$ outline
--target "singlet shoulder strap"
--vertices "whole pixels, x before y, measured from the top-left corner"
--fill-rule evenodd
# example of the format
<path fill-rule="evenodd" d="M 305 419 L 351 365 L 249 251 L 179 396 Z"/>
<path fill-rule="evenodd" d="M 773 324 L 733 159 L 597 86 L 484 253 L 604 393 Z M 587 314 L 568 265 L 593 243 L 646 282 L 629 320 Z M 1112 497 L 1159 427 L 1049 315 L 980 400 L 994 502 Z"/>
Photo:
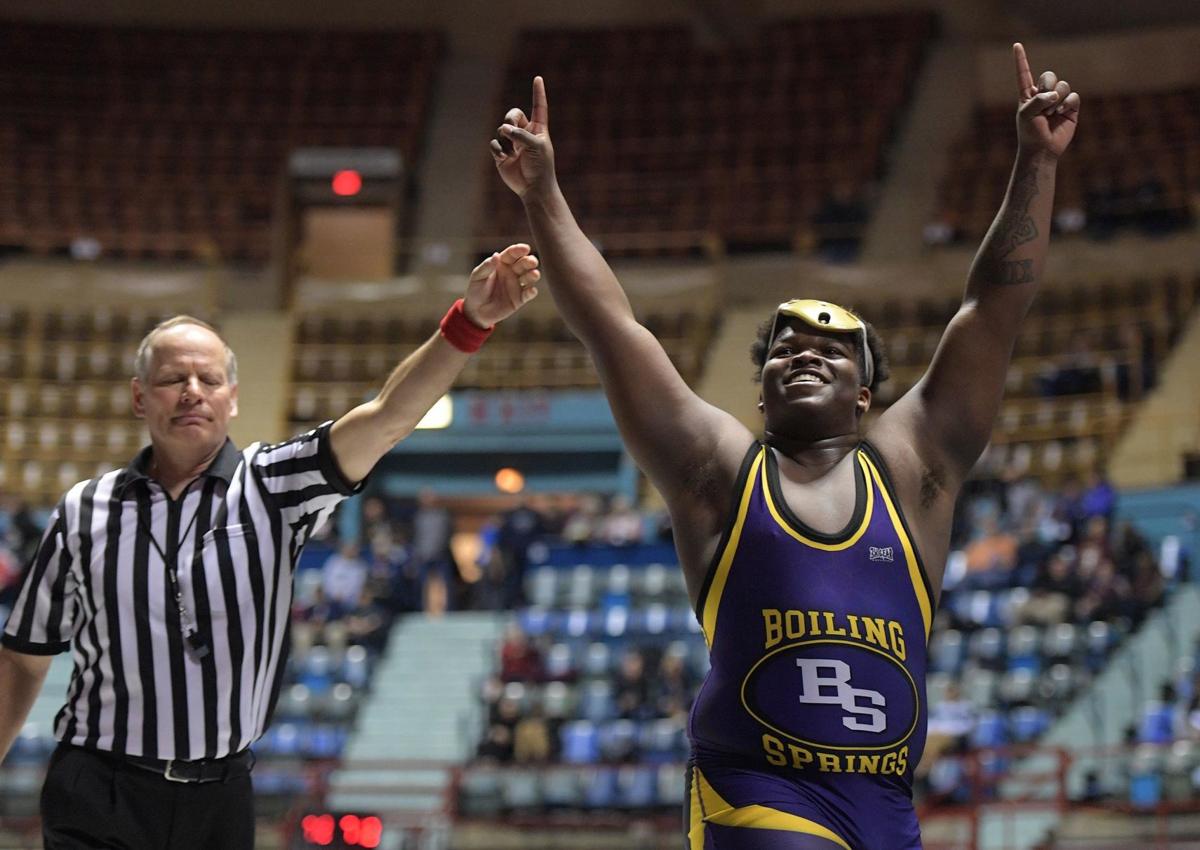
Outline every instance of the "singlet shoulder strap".
<path fill-rule="evenodd" d="M 717 609 L 740 538 L 766 449 L 764 445 L 756 441 L 748 448 L 743 460 L 732 492 L 731 509 L 726 525 L 709 566 L 696 603 L 696 615 L 703 629 L 707 643 L 711 647 L 715 632 Z"/>

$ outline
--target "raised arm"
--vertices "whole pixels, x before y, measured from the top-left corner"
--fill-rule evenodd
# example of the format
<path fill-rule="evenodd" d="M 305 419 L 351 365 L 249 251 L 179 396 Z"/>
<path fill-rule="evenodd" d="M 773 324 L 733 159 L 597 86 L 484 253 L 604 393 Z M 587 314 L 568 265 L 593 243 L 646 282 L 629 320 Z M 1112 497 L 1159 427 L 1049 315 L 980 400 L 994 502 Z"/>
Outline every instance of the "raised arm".
<path fill-rule="evenodd" d="M 921 487 L 923 503 L 939 488 L 951 499 L 988 442 L 1002 398 L 1008 368 L 1020 325 L 1037 291 L 1048 246 L 1058 158 L 1072 141 L 1078 118 L 1081 98 L 1050 70 L 1042 74 L 1035 85 L 1022 44 L 1013 45 L 1018 95 L 1017 122 L 1019 149 L 1005 199 L 970 268 L 963 305 L 948 326 L 927 373 L 915 387 L 882 416 L 871 436 L 881 442 L 897 442 L 915 453 L 933 473 Z"/>
<path fill-rule="evenodd" d="M 51 655 L 30 655 L 4 647 L 0 649 L 0 763 L 2 763 L 25 722 L 34 702 L 42 687 L 52 660 Z"/>
<path fill-rule="evenodd" d="M 528 245 L 517 244 L 491 256 L 472 271 L 463 303 L 448 314 L 441 330 L 433 335 L 394 369 L 377 396 L 353 409 L 336 421 L 330 431 L 332 451 L 343 474 L 352 482 L 360 482 L 393 446 L 411 433 L 433 404 L 447 392 L 470 358 L 470 341 L 461 336 L 485 335 L 487 329 L 511 315 L 537 295 L 538 259 L 532 255 Z"/>
<path fill-rule="evenodd" d="M 628 300 L 612 270 L 577 224 L 556 179 L 545 86 L 541 76 L 533 81 L 533 106 L 528 119 L 521 109 L 510 109 L 490 146 L 501 177 L 523 202 L 555 303 L 571 331 L 581 340 L 591 355 L 624 440 L 636 462 L 666 499 L 678 523 L 682 519 L 703 534 L 719 533 L 730 488 L 753 435 L 732 416 L 704 402 L 685 383 L 654 336 L 637 322 Z"/>

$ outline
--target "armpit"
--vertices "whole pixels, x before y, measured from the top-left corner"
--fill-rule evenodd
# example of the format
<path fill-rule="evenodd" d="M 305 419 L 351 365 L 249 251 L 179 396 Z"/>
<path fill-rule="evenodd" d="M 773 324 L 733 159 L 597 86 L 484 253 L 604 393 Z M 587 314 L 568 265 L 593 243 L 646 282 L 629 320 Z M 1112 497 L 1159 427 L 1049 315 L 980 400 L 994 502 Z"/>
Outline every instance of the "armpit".
<path fill-rule="evenodd" d="M 921 476 L 920 493 L 920 502 L 923 509 L 930 508 L 946 488 L 945 468 L 940 465 L 923 467 Z"/>

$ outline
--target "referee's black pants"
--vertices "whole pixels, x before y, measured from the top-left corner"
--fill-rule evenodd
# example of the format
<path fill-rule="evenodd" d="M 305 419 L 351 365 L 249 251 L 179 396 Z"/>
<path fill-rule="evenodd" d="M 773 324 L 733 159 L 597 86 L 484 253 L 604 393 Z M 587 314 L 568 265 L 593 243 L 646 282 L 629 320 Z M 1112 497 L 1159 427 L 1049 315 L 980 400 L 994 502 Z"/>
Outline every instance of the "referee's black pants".
<path fill-rule="evenodd" d="M 253 796 L 249 769 L 233 772 L 223 781 L 183 784 L 109 756 L 61 744 L 51 758 L 41 797 L 44 850 L 218 850 L 254 850 Z"/>

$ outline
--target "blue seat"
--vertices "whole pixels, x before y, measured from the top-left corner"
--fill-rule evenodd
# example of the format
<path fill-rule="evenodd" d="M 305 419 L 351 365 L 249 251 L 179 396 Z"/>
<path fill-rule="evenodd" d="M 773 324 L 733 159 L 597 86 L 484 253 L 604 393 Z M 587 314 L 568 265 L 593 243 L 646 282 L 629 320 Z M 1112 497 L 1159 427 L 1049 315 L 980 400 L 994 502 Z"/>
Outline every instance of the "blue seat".
<path fill-rule="evenodd" d="M 669 719 L 658 719 L 644 722 L 639 729 L 639 743 L 645 763 L 658 764 L 678 761 L 686 757 L 688 750 L 685 730 L 680 724 Z"/>
<path fill-rule="evenodd" d="M 345 743 L 345 732 L 332 724 L 313 724 L 302 737 L 301 744 L 301 749 L 307 757 L 317 759 L 334 759 L 340 757 Z"/>
<path fill-rule="evenodd" d="M 470 768 L 464 772 L 459 788 L 459 809 L 463 814 L 473 816 L 496 816 L 502 808 L 501 785 L 501 777 L 498 771 L 486 768 Z"/>
<path fill-rule="evenodd" d="M 1032 706 L 1023 706 L 1012 711 L 1009 718 L 1011 734 L 1014 742 L 1019 743 L 1028 743 L 1038 738 L 1049 727 L 1050 715 L 1044 709 Z"/>
<path fill-rule="evenodd" d="M 638 725 L 631 720 L 618 720 L 602 725 L 599 730 L 599 748 L 603 760 L 611 762 L 620 762 L 632 759 L 636 755 L 638 748 Z"/>
<path fill-rule="evenodd" d="M 935 634 L 931 642 L 930 652 L 931 672 L 937 672 L 951 674 L 957 674 L 963 662 L 965 655 L 964 639 L 960 631 L 949 629 Z"/>
<path fill-rule="evenodd" d="M 598 731 L 596 725 L 586 720 L 569 722 L 562 726 L 560 731 L 561 757 L 563 762 L 571 764 L 590 764 L 599 761 L 600 756 Z"/>
<path fill-rule="evenodd" d="M 1145 704 L 1142 711 L 1138 729 L 1138 740 L 1142 743 L 1165 744 L 1174 740 L 1174 709 L 1171 705 L 1167 705 L 1157 701 L 1152 701 Z"/>
<path fill-rule="evenodd" d="M 609 767 L 598 767 L 584 776 L 582 782 L 584 790 L 583 797 L 583 805 L 588 808 L 615 808 L 618 799 L 617 788 L 617 771 Z"/>
<path fill-rule="evenodd" d="M 562 808 L 571 808 L 579 805 L 582 799 L 582 790 L 579 783 L 578 772 L 574 769 L 565 769 L 559 768 L 546 770 L 542 774 L 542 801 L 547 807 Z"/>
<path fill-rule="evenodd" d="M 579 712 L 582 717 L 594 723 L 600 723 L 616 718 L 617 712 L 612 683 L 607 680 L 588 681 L 582 688 L 580 695 Z"/>
<path fill-rule="evenodd" d="M 264 747 L 271 755 L 287 757 L 299 756 L 301 752 L 302 733 L 304 728 L 300 723 L 277 723 L 260 742 L 260 747 Z"/>
<path fill-rule="evenodd" d="M 1162 801 L 1162 776 L 1157 773 L 1145 773 L 1131 777 L 1130 784 L 1130 802 L 1135 808 L 1147 809 L 1156 807 Z"/>
<path fill-rule="evenodd" d="M 626 766 L 619 770 L 617 776 L 617 802 L 621 807 L 634 808 L 646 808 L 654 806 L 657 801 L 657 775 L 654 768 L 646 766 Z"/>
<path fill-rule="evenodd" d="M 557 612 L 552 612 L 543 608 L 528 608 L 521 611 L 518 616 L 518 621 L 523 631 L 532 638 L 543 635 L 556 633 L 561 631 L 561 615 Z"/>
<path fill-rule="evenodd" d="M 371 674 L 371 667 L 369 654 L 365 648 L 359 645 L 349 646 L 346 652 L 341 671 L 341 679 L 357 690 L 365 689 L 370 682 Z"/>
<path fill-rule="evenodd" d="M 971 745 L 977 748 L 1000 747 L 1008 742 L 1008 736 L 1006 718 L 1002 713 L 995 711 L 988 711 L 980 715 L 970 737 Z"/>

